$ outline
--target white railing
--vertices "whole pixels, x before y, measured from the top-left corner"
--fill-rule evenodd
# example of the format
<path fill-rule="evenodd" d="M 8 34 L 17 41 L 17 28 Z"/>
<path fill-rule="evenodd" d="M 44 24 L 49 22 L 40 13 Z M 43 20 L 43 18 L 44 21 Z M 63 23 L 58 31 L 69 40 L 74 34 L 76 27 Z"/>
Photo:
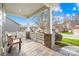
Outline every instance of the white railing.
<path fill-rule="evenodd" d="M 40 43 L 44 45 L 44 33 L 40 32 L 30 32 L 30 36 L 32 40 Z"/>
<path fill-rule="evenodd" d="M 26 32 L 6 32 L 6 41 L 7 39 L 7 33 L 11 33 L 13 38 L 15 38 L 16 35 L 18 39 L 19 38 L 24 39 L 22 38 L 26 39 Z"/>

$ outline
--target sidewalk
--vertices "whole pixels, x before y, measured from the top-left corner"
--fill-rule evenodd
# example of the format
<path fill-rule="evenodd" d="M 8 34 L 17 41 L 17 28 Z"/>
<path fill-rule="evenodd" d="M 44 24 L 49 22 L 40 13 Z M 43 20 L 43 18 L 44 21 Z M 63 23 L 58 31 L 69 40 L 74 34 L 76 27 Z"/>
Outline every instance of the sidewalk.
<path fill-rule="evenodd" d="M 63 36 L 63 38 L 74 38 L 79 39 L 79 35 L 71 34 L 62 34 Z"/>

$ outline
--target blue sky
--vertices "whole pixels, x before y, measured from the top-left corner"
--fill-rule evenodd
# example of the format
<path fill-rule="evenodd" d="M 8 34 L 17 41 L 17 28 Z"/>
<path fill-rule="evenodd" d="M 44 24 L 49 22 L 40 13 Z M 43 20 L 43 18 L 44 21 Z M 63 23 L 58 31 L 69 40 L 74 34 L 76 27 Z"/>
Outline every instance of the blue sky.
<path fill-rule="evenodd" d="M 69 14 L 70 15 L 75 14 L 79 14 L 79 4 L 73 3 L 60 3 L 60 5 L 59 6 L 62 11 L 63 12 L 57 11 L 53 11 L 53 15 L 58 16 L 63 16 Z M 17 23 L 24 24 L 28 23 L 26 24 L 30 23 L 34 23 L 33 19 L 34 20 L 38 18 L 35 16 L 29 19 L 23 17 L 15 16 L 9 13 L 7 14 L 6 14 L 8 18 L 9 18 L 17 22 Z M 36 17 L 36 18 L 35 19 L 35 17 Z"/>
<path fill-rule="evenodd" d="M 62 15 L 61 16 L 68 14 L 70 15 L 75 14 L 79 14 L 79 4 L 73 3 L 60 3 L 59 6 L 62 11 L 63 12 L 56 11 L 55 10 L 53 15 L 57 15 L 55 16 L 60 15 L 58 16 Z"/>
<path fill-rule="evenodd" d="M 25 18 L 20 16 L 16 16 L 9 13 L 6 14 L 8 18 L 15 21 L 20 24 L 25 24 L 34 23 L 33 20 Z"/>
<path fill-rule="evenodd" d="M 74 3 L 62 3 L 60 4 L 60 8 L 61 8 L 63 13 L 66 14 L 71 14 L 77 12 L 77 10 L 75 11 L 73 10 L 74 6 L 76 9 L 76 4 Z"/>

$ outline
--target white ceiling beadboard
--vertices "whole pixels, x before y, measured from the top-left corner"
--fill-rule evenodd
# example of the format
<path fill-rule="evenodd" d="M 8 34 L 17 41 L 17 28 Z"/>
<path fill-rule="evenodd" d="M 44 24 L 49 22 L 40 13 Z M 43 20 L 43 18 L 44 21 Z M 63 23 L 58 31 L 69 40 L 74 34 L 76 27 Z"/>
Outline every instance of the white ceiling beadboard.
<path fill-rule="evenodd" d="M 7 3 L 6 6 L 5 10 L 6 8 L 6 12 L 11 13 L 17 15 L 24 16 L 28 17 L 29 15 L 29 17 L 33 15 L 35 13 L 39 12 L 41 9 L 41 11 L 47 8 L 46 4 L 42 3 Z"/>

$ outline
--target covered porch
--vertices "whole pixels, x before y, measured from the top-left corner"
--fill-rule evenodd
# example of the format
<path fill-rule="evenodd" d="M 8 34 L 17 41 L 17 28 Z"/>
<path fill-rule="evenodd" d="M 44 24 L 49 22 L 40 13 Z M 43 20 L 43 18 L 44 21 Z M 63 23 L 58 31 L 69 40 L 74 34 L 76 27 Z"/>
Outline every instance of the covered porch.
<path fill-rule="evenodd" d="M 2 43 L 1 45 L 2 55 L 11 56 L 52 56 L 63 55 L 59 53 L 53 50 L 52 50 L 55 45 L 55 34 L 53 30 L 52 32 L 52 10 L 51 6 L 52 7 L 57 4 L 51 4 L 37 3 L 39 4 L 35 3 L 24 4 L 20 3 L 21 4 L 13 3 L 12 4 L 10 3 L 11 4 L 7 3 L 5 4 L 1 4 L 2 8 L 1 7 L 2 15 L 2 22 L 3 20 L 2 26 L 2 30 L 3 28 L 2 33 Z M 33 16 L 37 16 L 38 18 L 39 19 L 35 19 L 39 21 L 35 21 L 35 22 L 37 26 L 36 26 L 32 24 L 28 24 L 23 26 L 24 25 L 19 24 L 17 25 L 17 22 L 16 25 L 15 25 L 15 23 L 12 22 L 14 21 L 10 21 L 8 20 L 10 22 L 7 22 L 7 18 L 8 19 L 12 20 L 10 19 L 13 19 L 8 17 L 9 15 L 13 15 L 25 18 L 29 18 L 29 21 L 32 17 Z M 22 42 L 21 46 L 21 50 L 19 50 L 19 48 L 17 44 L 15 46 L 14 44 L 10 53 L 7 53 L 8 48 L 7 45 L 8 40 L 7 35 L 8 33 L 11 34 L 14 39 L 15 39 L 15 35 L 17 38 L 21 38 Z M 27 29 L 23 29 L 24 26 L 25 28 L 25 26 L 30 28 L 30 29 L 29 31 L 27 27 Z M 15 28 L 12 28 L 11 30 L 11 27 L 13 27 Z M 16 28 L 15 26 L 18 26 Z M 20 29 L 17 29 L 18 28 Z"/>
<path fill-rule="evenodd" d="M 73 38 L 75 39 L 71 39 L 76 36 L 76 35 L 72 37 L 73 33 L 71 32 L 72 30 L 72 26 L 69 27 L 68 25 L 72 24 L 69 22 L 73 20 L 69 20 L 70 16 L 65 14 L 63 9 L 61 9 L 60 5 L 73 5 L 71 4 L 60 4 L 54 3 L 56 4 L 52 3 L 54 4 L 48 3 L 5 3 L 7 4 L 3 3 L 5 4 L 0 4 L 0 17 L 1 15 L 0 20 L 1 20 L 0 23 L 1 27 L 0 28 L 1 29 L 0 34 L 1 34 L 0 37 L 1 38 L 0 41 L 0 49 L 1 55 L 10 56 L 63 56 L 61 55 L 69 56 L 73 55 L 74 56 L 79 56 L 79 42 L 78 44 L 79 40 L 79 39 Z M 74 17 L 76 16 L 74 15 L 70 15 Z M 62 32 L 64 31 L 70 31 L 68 32 Z M 63 14 L 62 12 L 63 10 Z M 68 11 L 67 13 L 69 13 Z M 65 19 L 66 17 L 66 21 Z M 70 8 L 69 9 L 70 11 Z M 56 16 L 57 15 L 59 16 Z"/>

